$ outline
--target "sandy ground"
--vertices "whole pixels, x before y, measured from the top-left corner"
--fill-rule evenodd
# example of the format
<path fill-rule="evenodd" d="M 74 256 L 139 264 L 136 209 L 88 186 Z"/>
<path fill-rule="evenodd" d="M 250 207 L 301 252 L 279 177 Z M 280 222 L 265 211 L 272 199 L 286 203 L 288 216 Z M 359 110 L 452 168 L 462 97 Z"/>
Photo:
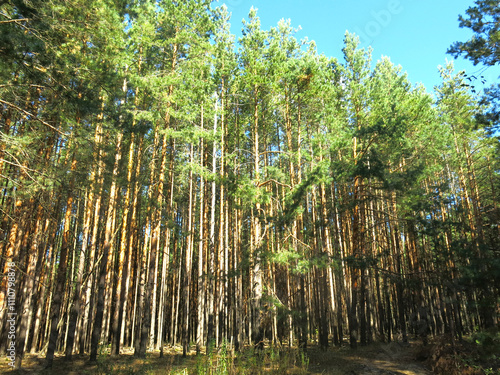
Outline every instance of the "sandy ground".
<path fill-rule="evenodd" d="M 313 351 L 309 354 L 310 362 L 308 369 L 311 374 L 353 375 L 364 374 L 413 375 L 424 375 L 433 373 L 422 362 L 417 360 L 417 354 L 420 349 L 419 344 L 413 343 L 406 345 L 398 343 L 382 344 L 384 343 L 375 343 L 368 346 L 352 350 L 348 347 L 336 348 L 330 348 L 327 352 Z"/>

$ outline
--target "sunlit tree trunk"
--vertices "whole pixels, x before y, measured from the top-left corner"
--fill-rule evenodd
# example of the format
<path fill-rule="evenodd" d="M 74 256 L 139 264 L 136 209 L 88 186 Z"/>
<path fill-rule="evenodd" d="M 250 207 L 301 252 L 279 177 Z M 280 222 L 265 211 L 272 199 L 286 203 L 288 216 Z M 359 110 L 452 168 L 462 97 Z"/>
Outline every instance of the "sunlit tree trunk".
<path fill-rule="evenodd" d="M 54 356 L 56 349 L 58 338 L 58 327 L 60 318 L 63 293 L 65 288 L 67 264 L 70 243 L 71 217 L 74 197 L 73 194 L 73 188 L 74 180 L 72 180 L 68 194 L 69 194 L 66 203 L 66 211 L 64 219 L 64 226 L 57 273 L 56 285 L 53 294 L 53 298 L 51 308 L 51 324 L 49 342 L 46 357 L 46 367 L 51 368 L 53 363 Z M 77 162 L 74 156 L 70 167 L 72 172 L 76 171 Z"/>
<path fill-rule="evenodd" d="M 118 191 L 117 182 L 119 166 L 122 155 L 122 141 L 123 135 L 120 131 L 117 136 L 116 145 L 116 151 L 112 176 L 111 186 L 109 192 L 109 200 L 106 218 L 104 241 L 101 254 L 99 267 L 96 312 L 92 330 L 90 361 L 96 361 L 103 327 L 106 281 L 106 272 L 108 268 L 108 259 L 111 247 L 113 243 L 114 235 L 114 220 L 117 202 Z"/>

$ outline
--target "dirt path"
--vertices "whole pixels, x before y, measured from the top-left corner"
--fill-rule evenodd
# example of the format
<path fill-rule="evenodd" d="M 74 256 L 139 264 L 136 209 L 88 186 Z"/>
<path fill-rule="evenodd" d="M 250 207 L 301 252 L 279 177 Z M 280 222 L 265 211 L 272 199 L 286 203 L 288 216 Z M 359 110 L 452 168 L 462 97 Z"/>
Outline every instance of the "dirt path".
<path fill-rule="evenodd" d="M 347 347 L 339 348 L 330 348 L 327 352 L 313 351 L 309 354 L 310 361 L 309 366 L 309 372 L 313 374 L 351 375 L 366 374 L 403 375 L 427 375 L 432 373 L 424 364 L 416 359 L 419 348 L 417 344 L 411 344 L 405 345 L 398 343 L 385 344 L 377 343 L 371 345 L 353 350 Z"/>

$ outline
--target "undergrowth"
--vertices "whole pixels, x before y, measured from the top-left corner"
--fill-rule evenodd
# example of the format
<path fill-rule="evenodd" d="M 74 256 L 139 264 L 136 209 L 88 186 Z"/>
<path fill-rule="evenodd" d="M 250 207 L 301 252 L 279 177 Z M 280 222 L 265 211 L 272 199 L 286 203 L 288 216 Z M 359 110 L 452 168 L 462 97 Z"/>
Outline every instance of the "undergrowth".
<path fill-rule="evenodd" d="M 271 347 L 260 350 L 248 348 L 240 352 L 234 352 L 227 342 L 223 342 L 219 348 L 209 347 L 206 354 L 197 354 L 175 364 L 166 365 L 163 369 L 153 368 L 150 359 L 145 359 L 139 363 L 131 362 L 126 366 L 116 364 L 113 359 L 107 355 L 107 348 L 103 347 L 100 351 L 96 367 L 91 375 L 116 375 L 120 374 L 127 375 L 137 374 L 142 375 L 154 375 L 158 374 L 173 375 L 258 375 L 269 374 L 284 375 L 288 374 L 299 375 L 306 375 L 310 361 L 307 354 L 297 348 L 283 348 Z"/>
<path fill-rule="evenodd" d="M 271 347 L 260 350 L 247 349 L 241 352 L 233 352 L 225 341 L 221 346 L 218 351 L 211 350 L 208 355 L 198 355 L 195 367 L 189 371 L 189 375 L 244 375 L 279 374 L 287 374 L 291 373 L 299 375 L 306 374 L 309 363 L 307 355 L 303 352 L 296 349 L 286 349 Z"/>
<path fill-rule="evenodd" d="M 450 344 L 451 341 L 449 337 L 445 337 L 437 341 L 432 349 L 433 353 L 430 360 L 433 371 L 437 374 L 441 374 L 452 375 L 456 374 L 465 375 L 487 375 L 500 374 L 500 333 L 497 329 L 490 331 L 478 331 L 465 338 L 461 341 L 457 341 L 454 347 Z"/>

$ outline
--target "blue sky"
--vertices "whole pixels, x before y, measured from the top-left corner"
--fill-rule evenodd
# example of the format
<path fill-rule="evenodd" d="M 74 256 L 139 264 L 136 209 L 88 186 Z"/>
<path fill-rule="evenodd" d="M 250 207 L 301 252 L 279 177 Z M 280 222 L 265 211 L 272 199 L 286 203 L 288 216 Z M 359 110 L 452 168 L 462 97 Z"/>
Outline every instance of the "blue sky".
<path fill-rule="evenodd" d="M 305 37 L 316 42 L 318 52 L 330 56 L 341 58 L 345 31 L 356 32 L 360 37 L 362 47 L 373 46 L 373 61 L 379 60 L 382 55 L 390 57 L 392 62 L 401 66 L 408 74 L 410 81 L 414 84 L 423 83 L 429 91 L 441 82 L 437 65 L 445 65 L 446 59 L 453 60 L 451 55 L 446 54 L 446 50 L 454 41 L 466 41 L 472 34 L 470 30 L 459 28 L 458 15 L 465 14 L 465 10 L 474 4 L 474 0 L 291 0 L 219 0 L 220 4 L 225 3 L 232 14 L 231 21 L 231 29 L 237 38 L 241 36 L 242 18 L 247 19 L 248 13 L 252 6 L 258 9 L 258 15 L 261 21 L 261 28 L 267 30 L 277 24 L 280 19 L 290 19 L 293 27 L 302 26 L 296 36 L 298 40 Z M 490 68 L 483 72 L 483 66 L 475 66 L 462 58 L 454 61 L 456 71 L 465 69 L 468 74 L 484 75 L 488 82 L 483 86 L 480 81 L 475 82 L 478 90 L 497 82 L 500 72 L 499 68 Z"/>

